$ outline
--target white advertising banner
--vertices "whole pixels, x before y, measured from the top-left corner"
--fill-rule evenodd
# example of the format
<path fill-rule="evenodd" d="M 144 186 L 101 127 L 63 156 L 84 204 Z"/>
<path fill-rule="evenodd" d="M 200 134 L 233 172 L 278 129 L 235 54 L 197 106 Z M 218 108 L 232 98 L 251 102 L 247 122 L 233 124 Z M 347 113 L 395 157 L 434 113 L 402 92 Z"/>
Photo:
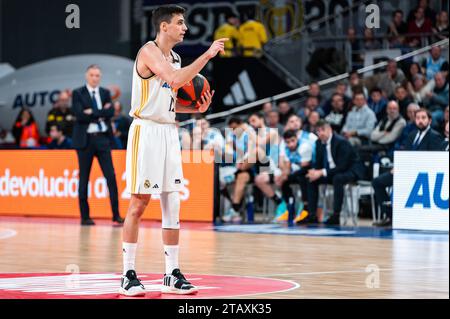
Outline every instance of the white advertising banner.
<path fill-rule="evenodd" d="M 393 198 L 393 229 L 449 231 L 449 152 L 414 152 L 405 151 L 394 153 L 394 175 Z"/>

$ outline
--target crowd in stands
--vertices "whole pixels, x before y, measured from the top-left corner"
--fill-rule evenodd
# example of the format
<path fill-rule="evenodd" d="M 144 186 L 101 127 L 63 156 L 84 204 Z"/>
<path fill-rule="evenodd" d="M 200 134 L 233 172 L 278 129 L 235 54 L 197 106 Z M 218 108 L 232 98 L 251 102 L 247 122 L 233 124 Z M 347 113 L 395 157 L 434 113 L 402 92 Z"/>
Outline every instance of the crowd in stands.
<path fill-rule="evenodd" d="M 334 203 L 332 215 L 326 220 L 330 225 L 338 224 L 343 204 L 345 185 L 360 180 L 372 181 L 378 206 L 383 207 L 384 219 L 376 225 L 384 226 L 391 223 L 386 187 L 392 186 L 392 174 L 390 165 L 385 166 L 386 172 L 374 179 L 372 167 L 386 158 L 393 163 L 393 152 L 397 150 L 415 150 L 448 151 L 448 61 L 442 55 L 441 48 L 433 47 L 423 61 L 411 61 L 401 67 L 393 60 L 389 61 L 384 72 L 363 78 L 356 72 L 352 72 L 348 80 L 337 83 L 329 96 L 321 92 L 321 88 L 316 82 L 310 83 L 308 92 L 299 105 L 286 100 L 261 105 L 259 110 L 247 116 L 233 116 L 228 119 L 225 130 L 212 129 L 208 121 L 201 116 L 195 123 L 192 135 L 197 141 L 195 149 L 215 149 L 217 158 L 221 159 L 220 176 L 222 195 L 229 199 L 231 206 L 221 218 L 226 222 L 238 222 L 245 218 L 244 198 L 247 184 L 251 184 L 276 205 L 275 221 L 282 222 L 287 220 L 290 208 L 295 207 L 294 220 L 299 223 L 317 223 L 324 217 L 318 215 L 318 186 L 325 183 L 334 186 Z M 415 83 L 420 76 L 422 93 L 420 99 L 414 91 Z M 292 193 L 291 184 L 299 184 L 301 191 L 301 198 Z M 183 132 L 180 139 L 189 139 L 189 133 Z M 256 146 L 257 151 L 251 147 L 252 143 Z"/>

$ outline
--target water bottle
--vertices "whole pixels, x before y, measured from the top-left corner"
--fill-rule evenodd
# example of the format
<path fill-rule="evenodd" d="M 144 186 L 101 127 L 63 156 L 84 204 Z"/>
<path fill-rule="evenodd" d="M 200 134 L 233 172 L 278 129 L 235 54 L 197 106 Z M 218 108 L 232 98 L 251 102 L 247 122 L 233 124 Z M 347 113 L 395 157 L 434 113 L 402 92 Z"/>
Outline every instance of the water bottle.
<path fill-rule="evenodd" d="M 295 207 L 294 197 L 289 197 L 288 202 L 288 225 L 289 227 L 294 226 Z"/>
<path fill-rule="evenodd" d="M 249 223 L 253 223 L 254 221 L 254 199 L 252 195 L 249 195 L 247 201 L 247 220 Z"/>

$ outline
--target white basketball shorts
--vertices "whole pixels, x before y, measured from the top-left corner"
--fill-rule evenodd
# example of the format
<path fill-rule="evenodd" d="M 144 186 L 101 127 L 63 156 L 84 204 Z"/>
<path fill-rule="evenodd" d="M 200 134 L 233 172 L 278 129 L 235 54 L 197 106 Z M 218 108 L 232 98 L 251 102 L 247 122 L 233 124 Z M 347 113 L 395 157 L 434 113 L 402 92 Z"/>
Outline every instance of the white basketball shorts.
<path fill-rule="evenodd" d="M 126 157 L 126 191 L 132 194 L 158 194 L 165 192 L 181 191 L 183 187 L 183 177 L 181 151 L 177 128 L 175 124 L 163 124 L 148 120 L 134 119 L 130 127 L 129 132 Z"/>

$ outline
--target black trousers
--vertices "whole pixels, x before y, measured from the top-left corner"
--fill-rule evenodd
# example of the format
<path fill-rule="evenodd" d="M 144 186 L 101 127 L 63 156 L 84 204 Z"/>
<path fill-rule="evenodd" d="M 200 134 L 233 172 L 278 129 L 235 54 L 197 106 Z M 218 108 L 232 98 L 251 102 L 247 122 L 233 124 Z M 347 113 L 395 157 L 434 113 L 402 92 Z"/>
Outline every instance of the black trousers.
<path fill-rule="evenodd" d="M 290 197 L 295 198 L 293 195 L 290 185 L 296 184 L 300 185 L 301 190 L 302 194 L 302 200 L 305 204 L 308 200 L 308 195 L 307 197 L 308 189 L 307 191 L 308 185 L 307 187 L 308 181 L 306 175 L 308 168 L 302 168 L 302 169 L 295 172 L 289 175 L 287 180 L 283 183 L 281 187 L 283 199 L 288 203 Z"/>
<path fill-rule="evenodd" d="M 311 217 L 315 217 L 317 212 L 317 208 L 319 191 L 319 184 L 332 184 L 334 189 L 334 193 L 333 210 L 334 214 L 340 215 L 342 209 L 344 194 L 344 186 L 349 183 L 357 181 L 357 176 L 353 172 L 349 171 L 350 172 L 339 173 L 332 176 L 323 177 L 315 181 L 308 184 L 308 195 L 309 213 Z"/>
<path fill-rule="evenodd" d="M 390 201 L 390 197 L 386 190 L 386 188 L 392 186 L 393 184 L 393 175 L 391 172 L 387 172 L 380 175 L 372 181 L 372 185 L 374 189 L 376 205 L 382 209 L 382 213 L 387 215 L 387 216 L 391 218 L 392 212 L 385 209 L 383 202 Z"/>
<path fill-rule="evenodd" d="M 79 184 L 78 193 L 81 218 L 86 219 L 90 218 L 89 212 L 88 195 L 88 185 L 90 173 L 94 157 L 97 157 L 99 163 L 103 174 L 106 180 L 109 191 L 110 199 L 113 215 L 113 219 L 119 217 L 118 198 L 118 192 L 115 173 L 112 160 L 110 140 L 107 134 L 99 134 L 95 135 L 89 134 L 88 139 L 88 146 L 84 149 L 78 149 L 77 153 L 79 165 Z"/>

